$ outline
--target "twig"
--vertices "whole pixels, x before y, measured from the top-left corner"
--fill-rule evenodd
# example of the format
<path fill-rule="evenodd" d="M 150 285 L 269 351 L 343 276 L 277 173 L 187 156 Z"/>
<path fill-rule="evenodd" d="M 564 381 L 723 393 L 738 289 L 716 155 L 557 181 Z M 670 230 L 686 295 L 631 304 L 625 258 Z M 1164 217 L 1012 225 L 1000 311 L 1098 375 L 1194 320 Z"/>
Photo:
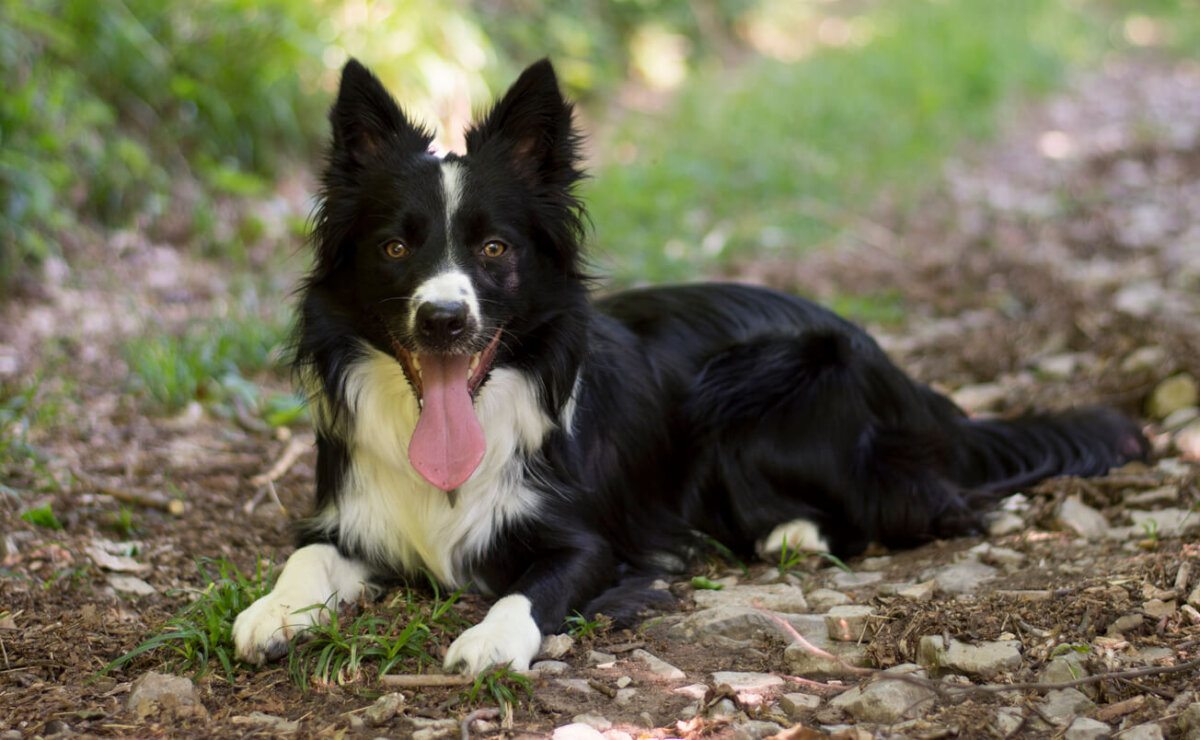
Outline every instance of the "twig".
<path fill-rule="evenodd" d="M 501 711 L 497 708 L 491 707 L 487 707 L 474 710 L 463 718 L 460 724 L 462 740 L 470 740 L 470 724 L 477 719 L 493 719 L 499 717 Z"/>
<path fill-rule="evenodd" d="M 281 478 L 307 450 L 313 444 L 313 440 L 308 434 L 291 438 L 278 459 L 267 472 L 252 477 L 249 482 L 255 486 L 262 486 Z"/>
<path fill-rule="evenodd" d="M 616 694 L 615 690 L 593 678 L 589 678 L 587 682 L 590 687 L 595 690 L 611 699 L 611 698 L 615 698 Z"/>
<path fill-rule="evenodd" d="M 379 677 L 379 682 L 386 686 L 399 688 L 446 687 L 455 687 L 473 684 L 476 679 L 475 675 L 453 674 L 387 674 Z M 540 671 L 535 670 L 515 671 L 516 675 L 531 679 L 537 679 L 541 677 Z"/>
<path fill-rule="evenodd" d="M 639 640 L 628 642 L 605 646 L 605 650 L 612 653 L 620 653 L 627 652 L 644 647 L 646 642 Z"/>
<path fill-rule="evenodd" d="M 266 487 L 273 501 L 278 507 L 286 519 L 289 516 L 286 508 L 282 503 L 279 498 L 273 481 L 267 481 Z"/>
<path fill-rule="evenodd" d="M 135 493 L 104 484 L 79 469 L 72 468 L 71 472 L 73 476 L 83 482 L 97 493 L 108 496 L 124 503 L 155 509 L 179 516 L 184 512 L 184 503 L 177 499 L 164 500 L 159 498 Z"/>

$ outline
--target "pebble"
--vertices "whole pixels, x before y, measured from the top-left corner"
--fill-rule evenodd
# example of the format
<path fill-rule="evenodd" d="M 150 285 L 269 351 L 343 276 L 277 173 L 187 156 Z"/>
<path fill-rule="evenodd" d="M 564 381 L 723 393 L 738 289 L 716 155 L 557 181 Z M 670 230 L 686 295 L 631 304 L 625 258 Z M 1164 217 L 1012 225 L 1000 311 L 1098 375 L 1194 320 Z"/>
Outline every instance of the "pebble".
<path fill-rule="evenodd" d="M 801 588 L 787 583 L 777 583 L 768 585 L 748 585 L 716 591 L 712 590 L 696 590 L 692 597 L 699 608 L 712 608 L 726 606 L 753 608 L 754 602 L 758 602 L 763 608 L 776 612 L 791 613 L 803 613 L 808 611 L 809 607 Z"/>
<path fill-rule="evenodd" d="M 155 704 L 161 709 L 170 706 L 204 708 L 197 696 L 193 682 L 186 677 L 165 674 L 150 670 L 133 682 L 126 704 L 127 708 L 135 712 L 142 717 L 155 712 Z"/>
<path fill-rule="evenodd" d="M 1020 642 L 1016 640 L 986 642 L 975 645 L 951 639 L 948 647 L 944 646 L 942 635 L 926 635 L 921 638 L 918 645 L 918 662 L 923 666 L 934 670 L 945 669 L 954 672 L 987 678 L 1003 672 L 1016 670 L 1021 664 Z"/>
<path fill-rule="evenodd" d="M 1025 522 L 1022 517 L 1014 513 L 1006 511 L 996 511 L 986 517 L 986 527 L 989 535 L 995 537 L 1001 537 L 1021 531 L 1026 527 Z"/>
<path fill-rule="evenodd" d="M 1154 419 L 1164 419 L 1177 410 L 1197 405 L 1200 395 L 1200 389 L 1195 378 L 1188 373 L 1184 372 L 1168 378 L 1160 382 L 1151 392 L 1146 402 L 1145 407 L 1147 416 Z"/>
<path fill-rule="evenodd" d="M 784 694 L 779 698 L 779 707 L 787 714 L 794 719 L 802 713 L 807 712 L 814 711 L 820 706 L 821 698 L 815 695 L 796 692 Z"/>
<path fill-rule="evenodd" d="M 593 728 L 602 733 L 612 728 L 613 722 L 602 716 L 584 713 L 576 716 L 572 718 L 572 723 L 580 723 L 585 724 Z"/>
<path fill-rule="evenodd" d="M 553 740 L 604 740 L 604 736 L 600 731 L 589 725 L 581 722 L 573 722 L 573 723 L 556 728 L 552 735 Z"/>
<path fill-rule="evenodd" d="M 1120 740 L 1164 740 L 1164 735 L 1161 726 L 1157 724 L 1145 724 L 1138 725 L 1123 731 L 1120 736 Z"/>
<path fill-rule="evenodd" d="M 628 676 L 620 676 L 616 681 L 616 686 L 620 689 L 626 688 L 628 686 L 632 683 L 632 678 Z"/>
<path fill-rule="evenodd" d="M 1200 528 L 1200 513 L 1178 508 L 1163 508 L 1153 511 L 1147 511 L 1129 510 L 1129 516 L 1135 526 L 1141 528 L 1145 534 L 1153 534 L 1162 537 L 1169 537 L 1178 536 L 1189 533 Z"/>
<path fill-rule="evenodd" d="M 736 740 L 761 740 L 772 736 L 783 731 L 783 727 L 773 722 L 758 720 L 749 720 L 735 726 L 733 736 Z"/>
<path fill-rule="evenodd" d="M 627 705 L 632 702 L 637 693 L 636 689 L 632 688 L 620 688 L 615 692 L 614 700 L 618 705 L 623 706 Z"/>
<path fill-rule="evenodd" d="M 713 719 L 733 717 L 737 712 L 737 706 L 731 699 L 725 698 L 720 700 L 710 708 L 708 715 Z"/>
<path fill-rule="evenodd" d="M 824 588 L 818 588 L 808 593 L 807 598 L 810 608 L 817 612 L 823 613 L 836 606 L 853 603 L 853 599 L 848 595 L 842 592 Z"/>
<path fill-rule="evenodd" d="M 951 399 L 961 408 L 971 414 L 999 410 L 1006 398 L 1007 391 L 1004 385 L 999 383 L 984 383 L 974 385 L 964 386 L 951 393 Z"/>
<path fill-rule="evenodd" d="M 1181 428 L 1200 417 L 1200 407 L 1190 406 L 1175 411 L 1162 420 L 1161 427 L 1166 430 L 1177 430 Z"/>
<path fill-rule="evenodd" d="M 1123 503 L 1130 506 L 1146 506 L 1177 501 L 1180 493 L 1178 485 L 1167 485 L 1161 487 L 1145 491 L 1130 493 L 1123 497 Z"/>
<path fill-rule="evenodd" d="M 1149 617 L 1156 619 L 1173 616 L 1177 610 L 1177 604 L 1173 601 L 1164 601 L 1160 599 L 1151 599 L 1143 603 L 1143 612 Z"/>
<path fill-rule="evenodd" d="M 706 696 L 708 689 L 707 685 L 700 683 L 676 688 L 673 692 L 679 694 L 698 700 L 702 700 Z"/>
<path fill-rule="evenodd" d="M 570 669 L 569 664 L 556 660 L 541 660 L 531 666 L 532 669 L 544 675 L 561 675 L 567 673 Z"/>
<path fill-rule="evenodd" d="M 1175 447 L 1180 453 L 1189 458 L 1196 460 L 1200 460 L 1200 420 L 1189 423 L 1176 433 L 1173 439 L 1173 443 Z"/>
<path fill-rule="evenodd" d="M 275 733 L 290 734 L 298 732 L 300 721 L 290 721 L 283 718 L 258 711 L 254 711 L 248 715 L 231 717 L 230 722 L 235 725 L 250 725 L 259 727 Z"/>
<path fill-rule="evenodd" d="M 722 671 L 712 673 L 712 681 L 715 686 L 726 684 L 734 691 L 742 704 L 760 704 L 765 696 L 773 693 L 775 689 L 783 685 L 784 680 L 778 676 L 767 673 Z"/>
<path fill-rule="evenodd" d="M 970 560 L 937 568 L 922 574 L 922 580 L 934 579 L 937 592 L 953 595 L 968 593 L 975 591 L 983 582 L 995 579 L 1000 572 L 995 568 L 973 560 Z"/>
<path fill-rule="evenodd" d="M 1106 518 L 1100 512 L 1084 503 L 1078 496 L 1069 496 L 1062 503 L 1059 510 L 1058 517 L 1060 526 L 1090 540 L 1100 539 L 1109 530 L 1109 524 Z"/>
<path fill-rule="evenodd" d="M 856 588 L 876 583 L 882 580 L 883 576 L 880 572 L 847 572 L 838 570 L 830 579 L 831 583 L 835 586 L 841 589 L 849 589 Z"/>
<path fill-rule="evenodd" d="M 1169 362 L 1169 356 L 1167 350 L 1161 345 L 1149 345 L 1138 348 L 1125 356 L 1120 365 L 1121 373 L 1128 375 L 1135 375 L 1143 373 L 1157 371 L 1164 365 Z"/>
<path fill-rule="evenodd" d="M 393 719 L 404 702 L 404 696 L 399 693 L 389 693 L 377 698 L 375 702 L 364 711 L 364 720 L 374 726 L 382 726 Z"/>
<path fill-rule="evenodd" d="M 1191 591 L 1186 600 L 1188 604 L 1195 608 L 1200 608 L 1200 584 L 1196 588 Z"/>
<path fill-rule="evenodd" d="M 905 588 L 898 590 L 897 594 L 902 597 L 916 601 L 928 601 L 932 599 L 935 594 L 937 585 L 936 580 L 927 580 Z"/>
<path fill-rule="evenodd" d="M 1144 618 L 1142 614 L 1132 613 L 1119 617 L 1112 622 L 1107 629 L 1107 633 L 1110 635 L 1127 632 L 1138 628 L 1144 623 Z"/>
<path fill-rule="evenodd" d="M 616 660 L 616 655 L 595 650 L 589 650 L 587 658 L 588 664 L 602 667 L 612 665 Z"/>
<path fill-rule="evenodd" d="M 784 650 L 784 660 L 788 673 L 814 679 L 854 677 L 858 675 L 852 668 L 848 669 L 836 660 L 817 655 L 798 644 L 791 644 Z M 863 667 L 871 665 L 865 647 L 854 643 L 840 643 L 836 645 L 820 646 L 851 667 Z"/>
<path fill-rule="evenodd" d="M 1111 728 L 1106 723 L 1086 717 L 1077 717 L 1070 725 L 1064 733 L 1064 740 L 1105 740 L 1111 736 Z"/>
<path fill-rule="evenodd" d="M 968 551 L 974 553 L 982 562 L 1000 567 L 1013 568 L 1021 565 L 1027 559 L 1025 554 L 1009 548 L 995 546 L 988 543 L 981 544 Z"/>
<path fill-rule="evenodd" d="M 637 649 L 632 652 L 631 657 L 647 666 L 647 668 L 656 676 L 667 681 L 681 680 L 686 677 L 683 671 L 642 649 Z"/>
<path fill-rule="evenodd" d="M 109 583 L 116 591 L 138 595 L 151 595 L 157 593 L 157 590 L 147 582 L 134 576 L 110 574 L 106 577 Z"/>
<path fill-rule="evenodd" d="M 1019 708 L 1013 707 L 1001 707 L 997 712 L 996 718 L 994 723 L 997 729 L 1004 737 L 1008 737 L 1012 735 L 1021 727 L 1024 721 L 1024 714 Z"/>
<path fill-rule="evenodd" d="M 551 660 L 556 660 L 567 654 L 575 646 L 575 640 L 571 635 L 565 634 L 557 634 L 544 637 L 541 646 L 539 656 Z"/>
<path fill-rule="evenodd" d="M 1052 684 L 1076 680 L 1088 675 L 1088 671 L 1083 667 L 1078 653 L 1070 653 L 1053 658 L 1047 663 L 1038 682 Z"/>
<path fill-rule="evenodd" d="M 1185 740 L 1200 740 L 1200 702 L 1192 702 L 1181 713 L 1179 719 L 1179 730 Z"/>
<path fill-rule="evenodd" d="M 841 694 L 830 701 L 830 706 L 839 708 L 861 722 L 874 722 L 890 724 L 918 716 L 932 708 L 932 701 L 937 695 L 930 689 L 902 681 L 885 679 L 884 675 L 896 672 L 915 675 L 925 675 L 921 671 L 914 672 L 917 666 L 906 664 L 888 670 L 874 681 L 865 686 L 857 686 Z"/>
<path fill-rule="evenodd" d="M 1075 718 L 1092 710 L 1095 706 L 1091 700 L 1078 690 L 1073 688 L 1049 691 L 1039 708 L 1042 714 L 1057 726 L 1065 727 L 1071 724 Z"/>
<path fill-rule="evenodd" d="M 870 635 L 872 628 L 870 618 L 875 612 L 874 608 L 864 605 L 844 605 L 831 608 L 825 616 L 825 623 L 830 639 L 846 642 L 858 641 Z"/>
<path fill-rule="evenodd" d="M 708 636 L 718 636 L 738 640 L 756 640 L 768 635 L 776 634 L 778 627 L 765 613 L 749 607 L 729 606 L 721 606 L 695 611 L 669 629 L 668 633 L 671 638 L 684 641 L 693 642 L 699 641 Z"/>

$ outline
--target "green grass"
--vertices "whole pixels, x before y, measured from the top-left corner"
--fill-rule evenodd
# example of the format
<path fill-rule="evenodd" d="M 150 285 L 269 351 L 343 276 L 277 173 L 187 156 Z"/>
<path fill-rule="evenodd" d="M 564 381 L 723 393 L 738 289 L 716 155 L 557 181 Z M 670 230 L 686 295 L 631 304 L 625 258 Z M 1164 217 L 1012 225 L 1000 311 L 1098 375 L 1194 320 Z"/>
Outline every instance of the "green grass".
<path fill-rule="evenodd" d="M 565 624 L 569 635 L 583 639 L 590 639 L 598 636 L 607 631 L 611 623 L 608 617 L 598 614 L 590 619 L 578 612 L 565 617 Z"/>
<path fill-rule="evenodd" d="M 776 566 L 780 577 L 789 574 L 810 558 L 815 557 L 824 559 L 843 571 L 849 573 L 854 572 L 839 557 L 827 552 L 816 552 L 798 549 L 790 550 L 784 541 L 779 560 Z"/>
<path fill-rule="evenodd" d="M 478 674 L 472 685 L 459 694 L 459 702 L 468 706 L 475 706 L 489 701 L 499 707 L 502 718 L 508 716 L 514 707 L 518 705 L 521 698 L 518 692 L 523 692 L 526 699 L 533 699 L 532 680 L 515 672 L 507 664 L 499 666 L 494 666 Z"/>
<path fill-rule="evenodd" d="M 595 254 L 618 284 L 680 280 L 725 269 L 733 259 L 795 255 L 820 245 L 844 228 L 839 213 L 860 213 L 885 191 L 902 197 L 936 175 L 939 163 L 965 141 L 992 133 L 1000 105 L 1018 96 L 1045 92 L 1058 83 L 1068 62 L 1087 53 L 1096 32 L 1071 6 L 1049 0 L 998 2 L 896 0 L 867 5 L 853 21 L 869 39 L 860 46 L 826 47 L 794 63 L 756 58 L 737 68 L 700 71 L 684 85 L 671 113 L 663 117 L 632 114 L 602 151 L 637 152 L 632 162 L 603 161 L 584 191 L 596 229 Z"/>

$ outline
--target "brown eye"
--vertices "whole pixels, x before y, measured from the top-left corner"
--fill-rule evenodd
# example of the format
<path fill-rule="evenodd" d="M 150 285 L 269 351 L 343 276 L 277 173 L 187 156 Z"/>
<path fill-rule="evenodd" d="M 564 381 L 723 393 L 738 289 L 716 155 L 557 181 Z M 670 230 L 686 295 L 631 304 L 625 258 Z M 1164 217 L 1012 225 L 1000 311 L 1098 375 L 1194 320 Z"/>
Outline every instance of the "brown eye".
<path fill-rule="evenodd" d="M 387 242 L 384 246 L 384 250 L 388 257 L 395 259 L 402 259 L 410 256 L 410 250 L 404 242 L 400 240 L 394 240 Z"/>
<path fill-rule="evenodd" d="M 497 258 L 505 254 L 508 249 L 508 245 L 499 241 L 493 240 L 486 243 L 483 247 L 482 252 L 485 257 L 492 258 Z"/>

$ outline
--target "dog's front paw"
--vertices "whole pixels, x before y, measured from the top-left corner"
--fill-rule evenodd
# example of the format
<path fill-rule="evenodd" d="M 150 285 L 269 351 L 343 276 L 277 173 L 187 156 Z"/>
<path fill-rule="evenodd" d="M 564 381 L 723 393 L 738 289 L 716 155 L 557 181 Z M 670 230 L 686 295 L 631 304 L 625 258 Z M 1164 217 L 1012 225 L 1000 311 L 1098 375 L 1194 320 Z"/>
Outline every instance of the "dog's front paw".
<path fill-rule="evenodd" d="M 516 670 L 526 670 L 541 646 L 541 633 L 531 614 L 531 605 L 528 598 L 518 593 L 504 597 L 495 603 L 481 623 L 468 629 L 451 644 L 444 661 L 444 668 L 448 671 L 467 673 L 478 673 L 490 665 L 508 663 Z"/>
<path fill-rule="evenodd" d="M 260 665 L 267 661 L 277 660 L 287 654 L 290 644 L 298 631 L 320 622 L 327 610 L 322 604 L 310 609 L 308 604 L 291 604 L 286 595 L 280 596 L 277 591 L 260 598 L 237 616 L 232 629 L 237 658 L 248 663 Z"/>

